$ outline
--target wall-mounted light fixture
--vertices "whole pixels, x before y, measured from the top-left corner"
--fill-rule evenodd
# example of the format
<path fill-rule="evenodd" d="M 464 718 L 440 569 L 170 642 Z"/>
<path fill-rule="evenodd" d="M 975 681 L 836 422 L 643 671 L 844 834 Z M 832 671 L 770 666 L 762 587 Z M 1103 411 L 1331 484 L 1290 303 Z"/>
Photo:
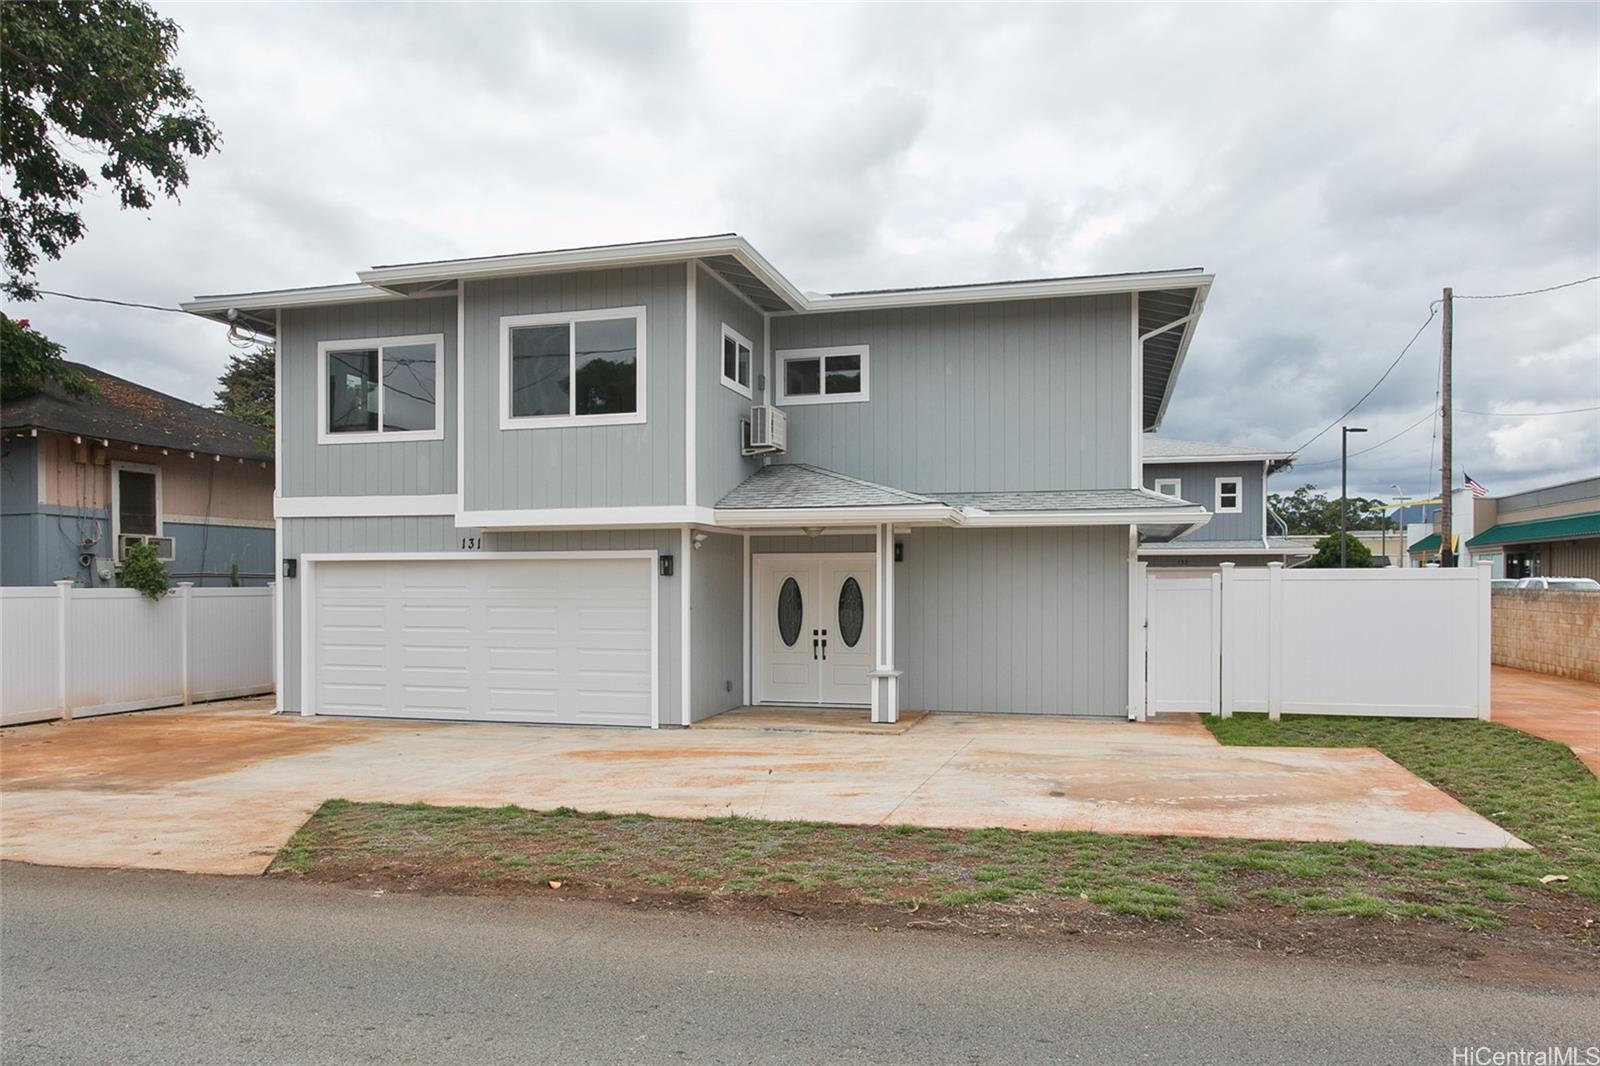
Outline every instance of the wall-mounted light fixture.
<path fill-rule="evenodd" d="M 283 577 L 287 579 L 293 579 L 297 577 L 297 558 L 283 558 Z"/>
<path fill-rule="evenodd" d="M 663 577 L 669 577 L 673 576 L 674 570 L 674 556 L 669 554 L 660 555 L 659 562 L 659 574 Z"/>
<path fill-rule="evenodd" d="M 692 539 L 693 549 L 698 551 L 709 538 L 709 534 L 702 531 L 697 531 L 692 534 Z"/>

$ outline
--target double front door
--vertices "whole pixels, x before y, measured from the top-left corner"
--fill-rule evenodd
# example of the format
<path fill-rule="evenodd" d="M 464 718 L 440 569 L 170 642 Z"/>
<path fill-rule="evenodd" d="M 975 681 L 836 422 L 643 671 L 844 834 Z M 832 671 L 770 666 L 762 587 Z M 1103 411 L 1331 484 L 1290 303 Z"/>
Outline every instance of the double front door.
<path fill-rule="evenodd" d="M 867 705 L 871 696 L 868 673 L 873 667 L 874 557 L 868 554 L 756 555 L 755 597 L 752 606 L 755 654 L 755 697 L 758 702 L 792 704 Z"/>

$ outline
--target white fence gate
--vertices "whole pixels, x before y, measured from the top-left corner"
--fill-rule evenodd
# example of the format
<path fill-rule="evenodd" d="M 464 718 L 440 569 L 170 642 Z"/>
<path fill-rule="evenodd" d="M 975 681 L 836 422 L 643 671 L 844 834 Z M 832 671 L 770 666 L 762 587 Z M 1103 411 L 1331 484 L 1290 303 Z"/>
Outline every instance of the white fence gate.
<path fill-rule="evenodd" d="M 271 692 L 274 686 L 273 588 L 194 588 L 183 584 L 155 603 L 131 589 L 78 589 L 63 581 L 54 587 L 0 587 L 0 725 L 96 715 Z"/>
<path fill-rule="evenodd" d="M 1225 562 L 1217 573 L 1199 575 L 1144 571 L 1148 624 L 1145 711 L 1199 711 L 1229 716 L 1235 711 L 1300 714 L 1489 718 L 1490 705 L 1490 570 L 1485 566 L 1462 569 L 1286 570 L 1279 564 L 1243 570 Z"/>

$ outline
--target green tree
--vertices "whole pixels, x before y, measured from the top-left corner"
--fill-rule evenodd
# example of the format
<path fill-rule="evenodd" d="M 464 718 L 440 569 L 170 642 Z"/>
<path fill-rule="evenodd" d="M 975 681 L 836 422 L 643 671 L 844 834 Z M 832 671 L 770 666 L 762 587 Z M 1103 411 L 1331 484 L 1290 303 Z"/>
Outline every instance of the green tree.
<path fill-rule="evenodd" d="M 1317 542 L 1315 555 L 1303 565 L 1308 568 L 1340 568 L 1340 545 L 1341 535 L 1336 532 L 1322 538 Z M 1345 550 L 1348 568 L 1370 568 L 1374 566 L 1372 554 L 1369 548 L 1352 534 L 1347 533 L 1343 536 L 1346 546 Z"/>
<path fill-rule="evenodd" d="M 57 381 L 69 395 L 82 397 L 95 392 L 92 383 L 63 359 L 61 346 L 30 327 L 27 319 L 14 320 L 0 313 L 0 398 L 7 401 L 33 395 L 49 381 Z"/>
<path fill-rule="evenodd" d="M 1316 491 L 1313 485 L 1306 484 L 1287 495 L 1276 493 L 1269 494 L 1269 506 L 1285 520 L 1291 535 L 1316 535 L 1336 533 L 1340 527 L 1340 511 L 1338 497 L 1330 498 Z M 1386 514 L 1389 504 L 1375 498 L 1349 497 L 1347 527 L 1351 530 L 1380 530 L 1386 527 L 1392 530 L 1398 527 Z"/>
<path fill-rule="evenodd" d="M 270 431 L 274 431 L 275 353 L 271 346 L 262 345 L 246 353 L 230 355 L 228 366 L 218 379 L 214 409 L 229 416 Z"/>
<path fill-rule="evenodd" d="M 0 82 L 0 163 L 11 188 L 0 192 L 0 237 L 7 274 L 6 292 L 15 299 L 36 298 L 34 271 L 41 256 L 54 260 L 85 233 L 79 205 L 95 183 L 76 157 L 88 152 L 100 157 L 99 177 L 112 186 L 123 209 L 149 209 L 155 191 L 172 198 L 188 183 L 188 158 L 208 155 L 221 139 L 181 70 L 172 65 L 180 28 L 142 3 L 117 0 L 70 2 L 0 2 L 0 54 L 5 70 Z"/>

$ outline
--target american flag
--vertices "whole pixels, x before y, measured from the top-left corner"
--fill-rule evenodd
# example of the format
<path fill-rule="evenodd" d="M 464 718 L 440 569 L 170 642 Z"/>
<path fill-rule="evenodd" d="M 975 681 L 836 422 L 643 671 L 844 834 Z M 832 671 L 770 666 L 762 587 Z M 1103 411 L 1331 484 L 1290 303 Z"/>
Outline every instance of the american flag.
<path fill-rule="evenodd" d="M 1487 495 L 1487 490 L 1481 485 L 1464 472 L 1465 485 L 1471 492 L 1474 498 L 1481 498 Z"/>

